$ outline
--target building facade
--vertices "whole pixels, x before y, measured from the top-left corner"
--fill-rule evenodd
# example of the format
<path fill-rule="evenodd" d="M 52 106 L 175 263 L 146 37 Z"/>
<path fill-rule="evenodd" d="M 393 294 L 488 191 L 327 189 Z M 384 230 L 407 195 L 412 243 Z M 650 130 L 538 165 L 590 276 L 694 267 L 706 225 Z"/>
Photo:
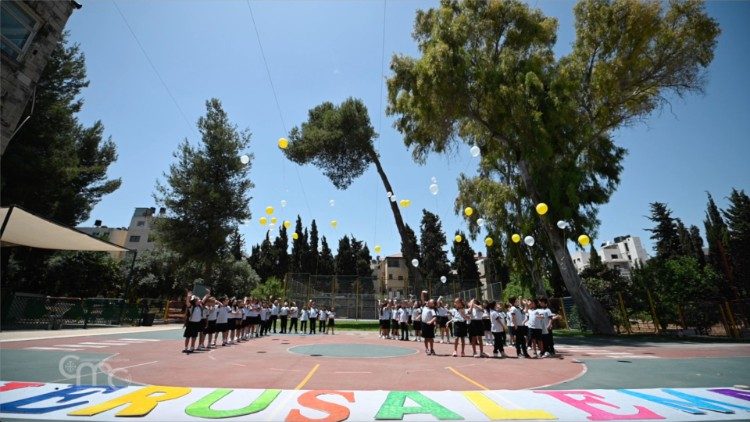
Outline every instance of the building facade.
<path fill-rule="evenodd" d="M 16 130 L 25 120 L 24 112 L 33 97 L 39 79 L 50 57 L 62 35 L 65 26 L 74 9 L 78 9 L 82 6 L 74 1 L 27 1 L 3 0 L 0 4 L 2 19 L 0 30 L 1 69 L 0 76 L 0 155 L 2 155 Z"/>
<path fill-rule="evenodd" d="M 102 226 L 100 221 L 98 219 L 94 227 L 76 227 L 77 230 L 90 235 L 120 246 L 125 247 L 128 232 L 127 228 L 123 227 L 117 228 Z M 117 252 L 109 252 L 111 256 L 117 260 L 122 260 L 127 252 L 119 251 Z"/>
<path fill-rule="evenodd" d="M 409 282 L 409 270 L 406 262 L 401 253 L 390 255 L 377 262 L 374 273 L 381 285 L 375 291 L 389 298 L 396 298 L 403 297 Z"/>
<path fill-rule="evenodd" d="M 630 277 L 633 269 L 641 267 L 648 261 L 649 257 L 642 245 L 640 238 L 629 235 L 615 237 L 613 242 L 612 240 L 601 244 L 601 248 L 597 251 L 601 258 L 603 264 L 609 268 L 618 270 L 620 274 L 626 277 Z M 576 268 L 579 273 L 589 265 L 590 253 L 585 251 L 575 251 L 571 256 Z"/>
<path fill-rule="evenodd" d="M 138 251 L 153 250 L 155 247 L 155 241 L 153 232 L 155 219 L 165 214 L 167 209 L 161 207 L 157 215 L 155 207 L 139 207 L 135 209 L 128 228 L 111 228 L 106 226 L 102 226 L 100 221 L 97 220 L 94 227 L 77 227 L 76 229 L 80 231 L 106 240 L 129 249 Z M 116 258 L 120 259 L 124 256 L 124 252 L 117 252 Z"/>

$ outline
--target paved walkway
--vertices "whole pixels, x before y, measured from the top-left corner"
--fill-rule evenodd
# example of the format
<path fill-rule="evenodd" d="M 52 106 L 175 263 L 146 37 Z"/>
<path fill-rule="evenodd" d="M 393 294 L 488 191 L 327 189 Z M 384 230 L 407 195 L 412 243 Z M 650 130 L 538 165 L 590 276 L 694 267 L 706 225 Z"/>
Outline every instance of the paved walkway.
<path fill-rule="evenodd" d="M 165 324 L 167 325 L 148 326 L 110 327 L 79 329 L 45 330 L 13 330 L 0 332 L 0 343 L 9 342 L 49 339 L 54 338 L 82 337 L 98 335 L 125 334 L 134 333 L 153 332 L 171 330 L 175 330 L 181 326 L 178 324 Z"/>

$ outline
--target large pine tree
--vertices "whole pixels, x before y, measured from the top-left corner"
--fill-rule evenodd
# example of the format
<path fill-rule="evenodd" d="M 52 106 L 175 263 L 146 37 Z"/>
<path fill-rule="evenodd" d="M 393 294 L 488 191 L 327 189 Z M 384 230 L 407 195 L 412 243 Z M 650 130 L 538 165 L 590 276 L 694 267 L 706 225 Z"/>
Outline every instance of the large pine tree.
<path fill-rule="evenodd" d="M 742 190 L 733 189 L 729 199 L 729 207 L 722 212 L 726 222 L 728 234 L 728 240 L 733 267 L 733 270 L 739 295 L 746 297 L 750 294 L 750 199 L 746 193 Z"/>
<path fill-rule="evenodd" d="M 318 274 L 325 275 L 333 275 L 335 270 L 335 260 L 326 238 L 324 235 L 321 239 L 321 250 L 319 259 L 318 264 Z"/>
<path fill-rule="evenodd" d="M 655 202 L 650 204 L 651 212 L 650 220 L 656 224 L 654 228 L 646 230 L 652 233 L 651 238 L 655 243 L 656 258 L 665 260 L 683 255 L 681 248 L 680 237 L 675 219 L 671 217 L 671 212 L 664 203 Z"/>
<path fill-rule="evenodd" d="M 239 157 L 250 144 L 250 131 L 239 131 L 230 121 L 219 100 L 215 98 L 206 101 L 206 115 L 199 118 L 197 126 L 202 139 L 199 145 L 192 145 L 186 140 L 182 142 L 174 155 L 177 161 L 170 166 L 169 174 L 165 174 L 166 183 L 157 183 L 156 200 L 167 209 L 167 216 L 158 220 L 158 239 L 170 249 L 178 252 L 183 259 L 195 261 L 203 265 L 205 281 L 211 282 L 213 278 L 213 267 L 227 251 L 228 238 L 240 222 L 251 218 L 248 194 L 253 185 L 247 177 L 251 164 L 243 164 Z"/>
<path fill-rule="evenodd" d="M 708 262 L 721 277 L 722 282 L 718 290 L 726 297 L 736 297 L 736 290 L 734 286 L 734 275 L 731 260 L 732 262 L 729 246 L 729 233 L 720 211 L 710 193 L 708 193 L 708 202 L 704 224 L 709 251 L 708 258 Z"/>
<path fill-rule="evenodd" d="M 468 242 L 465 233 L 456 230 L 455 235 L 459 235 L 463 238 L 461 242 L 453 242 L 451 249 L 451 253 L 453 256 L 452 268 L 455 270 L 461 286 L 461 290 L 476 288 L 479 284 L 479 280 L 480 276 L 476 260 L 475 252 Z"/>
<path fill-rule="evenodd" d="M 427 288 L 427 284 L 434 286 L 439 282 L 441 276 L 448 276 L 450 268 L 447 253 L 444 249 L 446 245 L 446 236 L 442 228 L 442 224 L 438 216 L 424 209 L 420 227 L 420 264 L 419 268 L 424 276 L 423 280 L 426 285 L 420 288 Z"/>

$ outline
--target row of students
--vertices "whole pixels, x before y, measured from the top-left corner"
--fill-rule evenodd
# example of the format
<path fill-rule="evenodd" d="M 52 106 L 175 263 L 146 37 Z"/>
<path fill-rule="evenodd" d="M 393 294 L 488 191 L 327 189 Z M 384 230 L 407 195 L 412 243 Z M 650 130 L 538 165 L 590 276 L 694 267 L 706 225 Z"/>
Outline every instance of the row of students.
<path fill-rule="evenodd" d="M 488 357 L 484 350 L 484 345 L 493 346 L 493 355 L 505 357 L 504 347 L 508 341 L 516 347 L 518 357 L 530 358 L 528 348 L 532 349 L 535 357 L 554 357 L 554 343 L 552 333 L 553 321 L 560 318 L 547 308 L 547 299 L 542 297 L 532 300 L 522 300 L 512 297 L 507 305 L 490 301 L 480 302 L 472 298 L 467 305 L 460 297 L 454 300 L 453 307 L 449 309 L 440 297 L 437 301 L 427 298 L 423 291 L 423 300 L 410 303 L 384 300 L 379 302 L 380 337 L 404 340 L 409 341 L 409 325 L 414 331 L 414 342 L 424 338 L 426 354 L 430 355 L 434 354 L 434 340 L 439 329 L 442 344 L 446 338 L 448 343 L 452 334 L 454 349 L 453 356 L 458 356 L 458 343 L 462 344 L 460 356 L 465 356 L 466 337 L 469 337 L 473 357 Z"/>
<path fill-rule="evenodd" d="M 274 320 L 272 311 L 273 306 L 270 302 L 249 298 L 239 299 L 223 297 L 218 300 L 210 295 L 208 289 L 206 294 L 202 299 L 188 292 L 186 298 L 186 317 L 184 334 L 185 342 L 183 352 L 190 353 L 216 348 L 221 333 L 221 345 L 226 346 L 270 334 Z M 321 333 L 334 334 L 335 320 L 335 313 L 333 309 L 324 308 L 318 311 L 313 301 L 299 310 L 294 302 L 285 302 L 280 308 L 277 320 L 281 320 L 281 333 L 298 332 L 297 324 L 300 323 L 302 334 L 306 331 L 308 322 L 310 322 L 310 334 L 315 334 L 317 322 Z M 287 329 L 287 319 L 289 324 Z"/>

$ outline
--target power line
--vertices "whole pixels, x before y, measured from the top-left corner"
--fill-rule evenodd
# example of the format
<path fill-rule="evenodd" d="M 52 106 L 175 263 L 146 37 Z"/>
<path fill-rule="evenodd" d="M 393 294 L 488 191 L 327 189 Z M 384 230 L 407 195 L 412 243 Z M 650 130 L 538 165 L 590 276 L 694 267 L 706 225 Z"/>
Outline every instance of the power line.
<path fill-rule="evenodd" d="M 249 11 L 253 26 L 256 36 L 260 51 L 265 67 L 270 86 L 274 97 L 275 103 L 282 127 L 285 134 L 288 133 L 283 117 L 283 115 L 271 74 L 269 65 L 265 55 L 258 29 L 254 16 L 251 5 L 249 0 L 246 0 L 246 4 Z M 299 169 L 295 166 L 296 175 L 301 189 L 306 206 L 312 218 L 312 212 L 309 204 L 301 177 L 299 173 Z"/>
<path fill-rule="evenodd" d="M 169 88 L 155 65 L 148 54 L 123 13 L 119 7 L 116 1 L 112 1 L 115 7 L 142 53 L 174 104 L 185 122 L 192 132 L 194 129 L 186 115 Z"/>

